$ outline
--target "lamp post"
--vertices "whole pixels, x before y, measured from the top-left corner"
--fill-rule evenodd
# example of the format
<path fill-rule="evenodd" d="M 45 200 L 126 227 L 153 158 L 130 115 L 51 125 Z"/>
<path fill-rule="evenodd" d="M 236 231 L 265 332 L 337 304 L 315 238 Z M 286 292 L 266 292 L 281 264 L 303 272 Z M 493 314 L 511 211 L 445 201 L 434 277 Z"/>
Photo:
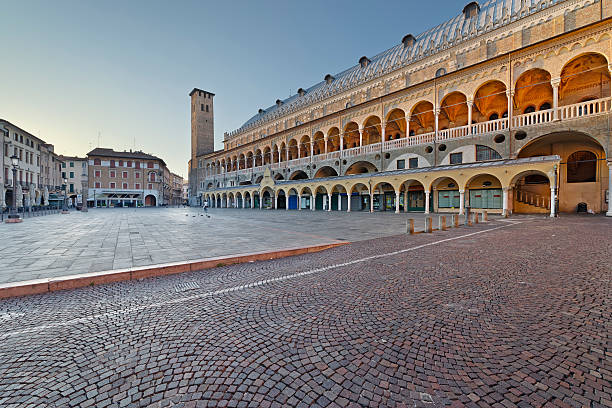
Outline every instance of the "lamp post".
<path fill-rule="evenodd" d="M 62 209 L 62 214 L 68 214 L 69 212 L 67 206 L 67 180 L 65 177 L 63 180 L 63 185 L 64 195 Z"/>
<path fill-rule="evenodd" d="M 81 212 L 88 212 L 88 173 L 87 166 L 82 166 L 81 185 L 82 189 L 81 194 L 82 199 L 81 208 Z M 82 163 L 85 164 L 85 162 Z"/>
<path fill-rule="evenodd" d="M 19 159 L 16 155 L 10 157 L 12 168 L 13 189 L 12 198 L 12 206 L 7 220 L 5 221 L 8 223 L 16 223 L 23 222 L 17 211 L 17 183 L 16 179 Z"/>

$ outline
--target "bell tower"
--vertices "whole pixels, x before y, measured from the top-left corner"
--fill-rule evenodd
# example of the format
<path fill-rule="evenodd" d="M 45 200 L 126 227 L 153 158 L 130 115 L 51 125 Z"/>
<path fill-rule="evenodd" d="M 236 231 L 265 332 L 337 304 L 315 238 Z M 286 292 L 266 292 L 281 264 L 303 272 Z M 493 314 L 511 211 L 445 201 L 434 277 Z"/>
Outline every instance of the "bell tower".
<path fill-rule="evenodd" d="M 191 154 L 192 168 L 197 168 L 197 156 L 214 152 L 214 115 L 213 102 L 214 94 L 200 89 L 195 88 L 188 94 L 191 98 Z"/>

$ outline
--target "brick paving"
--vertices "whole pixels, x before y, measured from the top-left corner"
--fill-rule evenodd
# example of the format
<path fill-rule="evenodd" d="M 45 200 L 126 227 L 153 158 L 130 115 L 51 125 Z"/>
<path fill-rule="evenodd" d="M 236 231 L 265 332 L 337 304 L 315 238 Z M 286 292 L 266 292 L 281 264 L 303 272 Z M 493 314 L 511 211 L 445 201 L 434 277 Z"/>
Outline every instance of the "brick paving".
<path fill-rule="evenodd" d="M 0 301 L 0 406 L 157 407 L 271 407 L 366 406 L 427 407 L 450 406 L 489 407 L 608 407 L 612 406 L 612 219 L 601 217 L 568 217 L 554 220 L 522 219 L 515 225 L 501 221 L 437 233 L 377 238 L 322 252 L 278 260 L 220 267 L 211 270 Z"/>

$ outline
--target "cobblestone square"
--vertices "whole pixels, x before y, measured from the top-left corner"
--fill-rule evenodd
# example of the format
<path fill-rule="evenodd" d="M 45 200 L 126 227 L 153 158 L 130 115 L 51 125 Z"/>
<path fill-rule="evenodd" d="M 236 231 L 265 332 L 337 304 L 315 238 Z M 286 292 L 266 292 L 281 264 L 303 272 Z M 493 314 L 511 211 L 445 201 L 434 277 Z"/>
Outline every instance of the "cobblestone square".
<path fill-rule="evenodd" d="M 317 253 L 276 260 L 221 267 L 210 270 L 0 301 L 0 406 L 159 407 L 288 407 L 416 407 L 466 406 L 473 407 L 607 407 L 612 403 L 611 220 L 603 217 L 569 217 L 558 219 L 497 220 L 477 226 L 427 234 L 380 237 Z"/>

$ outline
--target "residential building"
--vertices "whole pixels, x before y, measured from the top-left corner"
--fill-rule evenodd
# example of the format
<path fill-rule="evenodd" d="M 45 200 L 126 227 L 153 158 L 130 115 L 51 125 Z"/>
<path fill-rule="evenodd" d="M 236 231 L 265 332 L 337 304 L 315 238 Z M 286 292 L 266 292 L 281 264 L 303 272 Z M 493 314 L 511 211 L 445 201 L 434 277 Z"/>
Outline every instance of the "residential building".
<path fill-rule="evenodd" d="M 69 199 L 69 205 L 76 206 L 81 203 L 83 186 L 87 187 L 88 183 L 88 159 L 74 156 L 65 156 L 61 155 L 59 157 L 62 162 L 61 167 L 61 179 L 67 180 L 67 188 L 66 192 Z"/>
<path fill-rule="evenodd" d="M 197 89 L 191 90 L 192 150 L 189 166 L 191 204 L 206 200 L 213 206 L 356 211 L 407 211 L 464 213 L 465 207 L 504 214 L 573 212 L 584 209 L 612 216 L 609 195 L 612 190 L 612 161 L 610 141 L 612 1 L 540 0 L 492 0 L 485 3 L 469 2 L 456 17 L 418 35 L 408 34 L 390 48 L 370 58 L 362 56 L 355 65 L 339 73 L 325 75 L 322 81 L 257 112 L 238 129 L 224 134 L 224 149 L 212 152 L 213 93 Z"/>
<path fill-rule="evenodd" d="M 183 177 L 180 176 L 174 173 L 171 173 L 171 195 L 169 203 L 171 205 L 177 206 L 183 204 Z"/>

